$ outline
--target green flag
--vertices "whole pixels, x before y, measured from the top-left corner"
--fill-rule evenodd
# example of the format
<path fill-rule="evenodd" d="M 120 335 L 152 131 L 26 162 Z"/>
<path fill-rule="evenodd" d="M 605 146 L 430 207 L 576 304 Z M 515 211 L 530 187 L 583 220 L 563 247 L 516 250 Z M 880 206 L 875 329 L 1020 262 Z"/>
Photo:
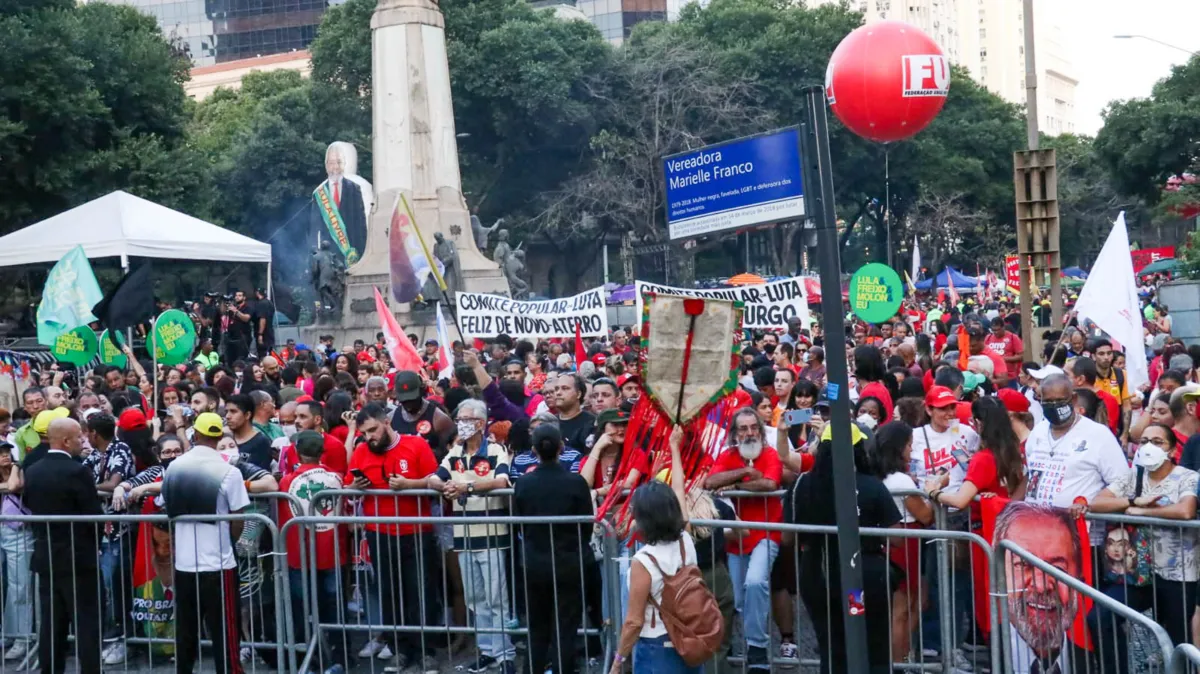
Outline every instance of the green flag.
<path fill-rule="evenodd" d="M 37 335 L 39 344 L 54 346 L 58 337 L 75 329 L 96 320 L 91 310 L 103 297 L 83 247 L 77 246 L 59 260 L 49 273 L 43 291 L 42 299 L 37 310 Z"/>

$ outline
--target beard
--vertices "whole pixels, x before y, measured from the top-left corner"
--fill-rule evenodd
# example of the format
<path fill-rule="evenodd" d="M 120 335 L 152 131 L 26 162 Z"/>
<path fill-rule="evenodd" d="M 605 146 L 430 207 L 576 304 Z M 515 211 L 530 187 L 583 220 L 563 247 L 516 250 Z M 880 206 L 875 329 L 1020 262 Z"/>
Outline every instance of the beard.
<path fill-rule="evenodd" d="M 1077 608 L 1074 592 L 1065 606 L 1056 591 L 1037 591 L 1028 588 L 1024 591 L 1010 594 L 1008 599 L 1010 620 L 1023 640 L 1036 654 L 1046 654 L 1058 651 L 1062 646 L 1065 633 L 1071 628 Z"/>
<path fill-rule="evenodd" d="M 385 433 L 378 439 L 366 439 L 365 443 L 370 451 L 377 455 L 386 453 L 392 444 L 392 439 L 389 434 Z"/>
<path fill-rule="evenodd" d="M 757 439 L 740 442 L 737 445 L 739 453 L 743 459 L 753 462 L 761 455 L 763 449 L 763 445 L 762 441 Z"/>

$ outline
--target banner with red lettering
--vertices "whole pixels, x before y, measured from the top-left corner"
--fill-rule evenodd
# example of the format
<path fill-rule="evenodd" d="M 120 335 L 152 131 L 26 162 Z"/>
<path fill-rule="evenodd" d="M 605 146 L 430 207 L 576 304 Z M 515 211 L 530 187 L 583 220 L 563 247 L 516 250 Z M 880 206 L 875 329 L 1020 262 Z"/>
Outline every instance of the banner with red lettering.
<path fill-rule="evenodd" d="M 1172 246 L 1149 248 L 1131 251 L 1134 273 L 1138 274 L 1146 267 L 1158 260 L 1166 258 L 1175 258 L 1175 248 Z"/>
<path fill-rule="evenodd" d="M 1005 272 L 1006 284 L 1010 291 L 1015 292 L 1019 292 L 1020 285 L 1019 266 L 1019 258 L 1015 255 L 1011 255 L 1005 257 Z"/>

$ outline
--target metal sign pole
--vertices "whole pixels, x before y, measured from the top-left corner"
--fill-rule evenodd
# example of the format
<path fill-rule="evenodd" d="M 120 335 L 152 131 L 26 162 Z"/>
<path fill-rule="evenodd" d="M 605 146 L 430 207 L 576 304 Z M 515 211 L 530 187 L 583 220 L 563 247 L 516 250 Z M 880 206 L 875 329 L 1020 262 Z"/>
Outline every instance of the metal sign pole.
<path fill-rule="evenodd" d="M 822 314 L 826 339 L 827 395 L 831 404 L 831 422 L 836 517 L 841 581 L 841 604 L 845 627 L 847 670 L 850 674 L 866 674 L 868 667 L 865 614 L 863 609 L 861 560 L 854 459 L 852 446 L 847 364 L 843 344 L 845 332 L 840 275 L 840 255 L 836 223 L 826 103 L 822 86 L 805 88 L 805 121 L 800 135 L 805 211 L 815 225 L 819 253 Z"/>

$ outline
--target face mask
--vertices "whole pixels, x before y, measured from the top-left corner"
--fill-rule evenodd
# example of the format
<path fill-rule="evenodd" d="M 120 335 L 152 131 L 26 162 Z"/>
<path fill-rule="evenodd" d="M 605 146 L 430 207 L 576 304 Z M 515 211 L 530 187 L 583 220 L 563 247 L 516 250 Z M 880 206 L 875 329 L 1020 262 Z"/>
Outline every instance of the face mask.
<path fill-rule="evenodd" d="M 1149 443 L 1145 443 L 1140 446 L 1135 455 L 1134 460 L 1134 464 L 1150 471 L 1156 470 L 1166 462 L 1168 457 L 1165 451 L 1161 448 Z"/>
<path fill-rule="evenodd" d="M 295 424 L 286 424 L 281 427 L 285 435 L 285 437 L 289 438 L 297 433 L 297 428 Z"/>
<path fill-rule="evenodd" d="M 173 457 L 171 458 L 163 459 L 159 462 L 165 471 L 169 466 L 175 459 L 177 457 Z"/>
<path fill-rule="evenodd" d="M 460 441 L 465 441 L 477 435 L 476 422 L 472 421 L 457 421 L 456 424 L 458 436 Z"/>
<path fill-rule="evenodd" d="M 856 420 L 859 424 L 863 425 L 872 430 L 876 428 L 878 422 L 873 416 L 864 413 L 859 415 Z"/>
<path fill-rule="evenodd" d="M 738 446 L 739 452 L 743 459 L 750 461 L 755 461 L 760 455 L 763 449 L 763 445 L 761 441 L 757 440 L 749 440 L 751 441 L 741 442 Z"/>
<path fill-rule="evenodd" d="M 1048 406 L 1043 406 L 1044 416 L 1052 426 L 1061 426 L 1071 421 L 1074 411 L 1071 402 L 1063 402 Z"/>

